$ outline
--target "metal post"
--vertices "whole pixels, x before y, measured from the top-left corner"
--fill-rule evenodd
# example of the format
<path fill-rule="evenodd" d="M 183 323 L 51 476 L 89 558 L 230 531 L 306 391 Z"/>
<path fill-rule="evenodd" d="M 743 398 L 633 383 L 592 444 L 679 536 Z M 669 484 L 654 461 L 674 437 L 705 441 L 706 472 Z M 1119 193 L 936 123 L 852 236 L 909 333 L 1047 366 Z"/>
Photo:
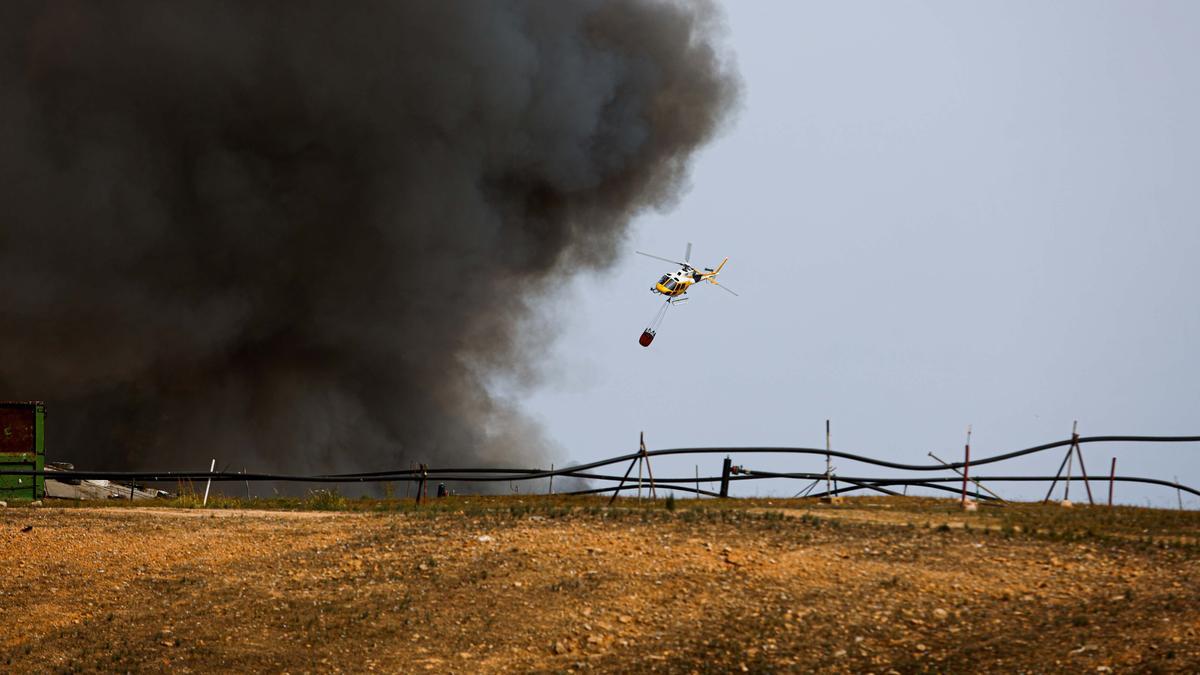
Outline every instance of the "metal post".
<path fill-rule="evenodd" d="M 1093 495 L 1090 489 L 1090 485 L 1086 470 L 1079 440 L 1079 436 L 1077 432 L 1077 421 L 1074 422 L 1072 435 L 1073 439 L 1073 446 L 1080 461 L 1081 470 L 1081 474 L 1089 500 L 1089 505 L 1094 505 Z"/>
<path fill-rule="evenodd" d="M 731 458 L 727 456 L 723 462 L 721 485 L 719 494 L 722 499 L 728 497 L 729 484 L 729 480 L 731 469 Z"/>
<path fill-rule="evenodd" d="M 826 419 L 826 448 L 827 452 L 826 457 L 826 471 L 827 495 L 833 496 L 831 483 L 832 467 L 830 450 L 831 452 L 831 441 L 830 420 Z"/>
<path fill-rule="evenodd" d="M 1182 495 L 1179 484 L 1178 476 L 1174 476 L 1174 481 L 1176 485 L 1177 491 L 1177 496 L 1179 508 L 1180 512 L 1183 510 Z"/>
<path fill-rule="evenodd" d="M 699 489 L 699 484 L 698 463 L 695 467 L 695 476 L 696 498 L 700 499 L 701 495 Z"/>
<path fill-rule="evenodd" d="M 1063 502 L 1069 502 L 1069 491 L 1072 475 L 1073 452 L 1073 448 L 1068 449 L 1067 464 L 1067 468 L 1066 477 L 1064 483 L 1064 495 Z"/>
<path fill-rule="evenodd" d="M 794 495 L 792 499 L 798 498 L 802 498 L 807 497 L 810 492 L 820 483 L 820 477 L 801 490 Z"/>
<path fill-rule="evenodd" d="M 650 461 L 644 441 L 644 431 L 640 436 L 640 440 L 639 445 L 641 454 L 644 459 L 645 465 L 650 483 L 650 493 L 651 499 L 657 499 L 656 488 L 655 482 Z"/>
<path fill-rule="evenodd" d="M 416 492 L 415 504 L 419 505 L 423 503 L 426 492 L 427 468 L 426 464 L 422 463 L 419 465 L 420 477 Z"/>
<path fill-rule="evenodd" d="M 1113 489 L 1115 477 L 1115 469 L 1117 460 L 1114 456 L 1111 462 L 1109 486 L 1108 497 L 1108 506 L 1112 507 L 1113 501 Z"/>
<path fill-rule="evenodd" d="M 1059 467 L 1048 491 L 1042 503 L 1046 504 L 1050 498 L 1054 489 L 1063 470 L 1067 463 L 1068 458 L 1071 456 L 1071 449 L 1069 448 L 1067 453 Z"/>
<path fill-rule="evenodd" d="M 553 491 L 554 465 L 552 462 L 550 469 L 551 473 L 549 480 L 549 485 L 548 494 L 553 495 Z"/>
<path fill-rule="evenodd" d="M 632 461 L 618 486 L 614 491 L 608 503 L 611 506 L 619 494 L 622 488 L 624 483 L 628 478 L 632 470 L 634 465 L 640 458 L 637 458 Z"/>
<path fill-rule="evenodd" d="M 967 489 L 969 469 L 970 451 L 970 446 L 971 426 L 968 424 L 967 435 L 967 440 L 964 451 L 964 462 L 962 474 L 963 479 L 962 484 L 961 504 L 964 508 L 967 502 Z"/>
<path fill-rule="evenodd" d="M 982 484 L 978 478 L 971 478 L 971 482 L 975 484 L 978 488 L 986 492 L 993 497 L 1002 502 L 1004 502 L 1002 497 Z M 943 460 L 932 452 L 928 452 L 928 456 L 934 459 L 943 465 L 948 467 L 948 463 Z M 958 475 L 962 476 L 963 472 L 950 466 L 952 471 Z M 906 496 L 906 491 L 908 486 L 907 483 L 904 487 L 904 493 Z"/>
<path fill-rule="evenodd" d="M 1094 501 L 1090 486 L 1089 480 L 1084 463 L 1081 447 L 1077 444 L 1075 448 L 1076 453 L 1080 461 L 1081 471 L 1081 476 L 1083 480 L 1088 497 L 1090 505 L 1094 505 Z"/>
<path fill-rule="evenodd" d="M 637 497 L 639 501 L 642 499 L 642 482 L 643 462 L 643 458 L 640 454 L 637 460 L 638 464 L 638 483 L 637 481 L 638 488 Z"/>
<path fill-rule="evenodd" d="M 212 474 L 215 469 L 215 459 L 212 459 L 210 467 L 209 476 L 207 481 L 203 499 L 202 506 L 206 506 L 207 500 L 209 493 L 212 480 Z"/>

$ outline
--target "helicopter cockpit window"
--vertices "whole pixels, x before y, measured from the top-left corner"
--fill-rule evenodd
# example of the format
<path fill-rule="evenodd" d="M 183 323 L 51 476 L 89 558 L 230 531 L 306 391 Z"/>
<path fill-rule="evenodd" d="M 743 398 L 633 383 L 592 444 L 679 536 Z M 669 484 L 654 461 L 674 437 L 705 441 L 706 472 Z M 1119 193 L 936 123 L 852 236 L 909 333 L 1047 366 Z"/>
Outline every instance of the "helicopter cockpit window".
<path fill-rule="evenodd" d="M 665 277 L 663 278 L 667 280 L 662 283 L 669 290 L 674 290 L 677 284 L 675 280 Z"/>

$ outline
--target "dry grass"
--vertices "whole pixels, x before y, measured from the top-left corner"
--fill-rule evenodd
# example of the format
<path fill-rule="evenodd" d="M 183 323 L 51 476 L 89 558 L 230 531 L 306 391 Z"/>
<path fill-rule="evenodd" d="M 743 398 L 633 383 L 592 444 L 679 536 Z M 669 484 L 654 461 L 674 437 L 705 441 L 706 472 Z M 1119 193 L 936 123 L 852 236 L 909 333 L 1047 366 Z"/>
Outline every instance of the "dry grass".
<path fill-rule="evenodd" d="M 452 497 L 417 509 L 409 500 L 358 500 L 323 492 L 292 500 L 211 500 L 207 510 L 181 499 L 177 508 L 130 508 L 125 501 L 102 508 L 8 508 L 0 514 L 0 608 L 0 670 L 15 672 L 134 671 L 544 671 L 593 670 L 690 672 L 791 671 L 1095 672 L 1099 669 L 1190 672 L 1200 668 L 1200 551 L 1165 541 L 1196 531 L 1196 514 L 1135 509 L 1073 510 L 1028 505 L 961 513 L 950 501 L 864 498 L 832 507 L 794 500 L 623 501 L 610 510 L 602 498 L 524 497 Z"/>

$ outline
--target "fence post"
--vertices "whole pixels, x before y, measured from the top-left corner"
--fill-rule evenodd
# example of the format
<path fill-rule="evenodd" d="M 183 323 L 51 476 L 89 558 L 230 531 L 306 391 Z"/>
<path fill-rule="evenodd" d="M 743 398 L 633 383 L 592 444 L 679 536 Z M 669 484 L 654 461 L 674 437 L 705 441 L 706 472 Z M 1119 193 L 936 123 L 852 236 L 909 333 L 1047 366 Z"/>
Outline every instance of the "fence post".
<path fill-rule="evenodd" d="M 724 458 L 722 471 L 721 486 L 719 494 L 722 499 L 728 497 L 729 481 L 731 469 L 731 458 L 727 456 L 728 457 Z"/>

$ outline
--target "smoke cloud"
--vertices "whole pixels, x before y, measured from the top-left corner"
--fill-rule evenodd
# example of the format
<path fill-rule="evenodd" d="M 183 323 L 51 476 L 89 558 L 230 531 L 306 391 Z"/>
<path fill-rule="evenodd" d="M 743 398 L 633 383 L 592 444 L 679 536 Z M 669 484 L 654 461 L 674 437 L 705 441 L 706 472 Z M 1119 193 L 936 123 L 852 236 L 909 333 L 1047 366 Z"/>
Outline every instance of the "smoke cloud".
<path fill-rule="evenodd" d="M 323 471 L 405 467 L 413 460 L 440 465 L 546 465 L 551 458 L 536 428 L 485 386 L 492 377 L 526 378 L 554 333 L 539 327 L 536 308 L 567 269 L 597 269 L 616 252 L 632 216 L 645 209 L 669 207 L 686 181 L 689 157 L 720 129 L 737 97 L 738 81 L 721 49 L 721 20 L 708 5 L 649 0 L 542 2 L 57 1 L 25 2 L 0 2 L 0 398 L 47 399 L 49 453 L 89 468 L 202 467 L 214 455 L 254 470 Z"/>

